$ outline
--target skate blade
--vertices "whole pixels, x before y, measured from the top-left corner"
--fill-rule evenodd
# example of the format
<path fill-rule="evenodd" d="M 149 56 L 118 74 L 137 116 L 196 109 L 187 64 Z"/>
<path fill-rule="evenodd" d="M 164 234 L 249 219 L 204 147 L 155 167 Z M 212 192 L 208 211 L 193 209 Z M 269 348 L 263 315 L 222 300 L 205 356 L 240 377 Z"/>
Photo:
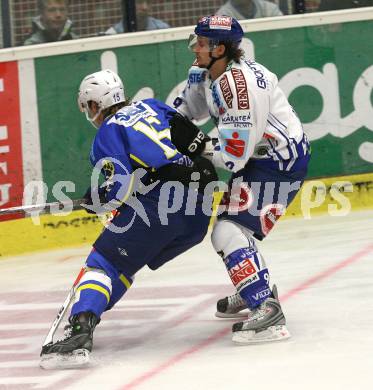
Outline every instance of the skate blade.
<path fill-rule="evenodd" d="M 41 355 L 41 359 L 39 365 L 41 368 L 49 370 L 58 369 L 72 369 L 77 368 L 84 367 L 88 365 L 90 360 L 90 352 L 86 349 L 79 349 L 69 353 L 64 354 L 60 353 L 56 353 L 46 354 Z"/>
<path fill-rule="evenodd" d="M 231 319 L 240 318 L 247 318 L 248 316 L 248 311 L 247 309 L 236 313 L 226 313 L 218 312 L 218 310 L 215 314 L 216 317 L 221 318 L 233 318 Z"/>
<path fill-rule="evenodd" d="M 290 333 L 285 325 L 278 325 L 276 326 L 271 326 L 264 330 L 260 332 L 256 332 L 252 330 L 244 331 L 238 331 L 233 333 L 232 337 L 232 341 L 237 344 L 241 345 L 256 344 L 272 342 L 285 340 L 291 337 Z"/>

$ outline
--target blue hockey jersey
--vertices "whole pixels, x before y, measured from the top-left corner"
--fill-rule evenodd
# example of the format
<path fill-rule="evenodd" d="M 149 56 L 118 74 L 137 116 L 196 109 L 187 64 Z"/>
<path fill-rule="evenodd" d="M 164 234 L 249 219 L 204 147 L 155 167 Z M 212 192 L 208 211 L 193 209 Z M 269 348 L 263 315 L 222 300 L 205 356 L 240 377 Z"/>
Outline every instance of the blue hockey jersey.
<path fill-rule="evenodd" d="M 124 107 L 106 120 L 100 127 L 93 142 L 90 155 L 91 164 L 101 169 L 107 182 L 111 182 L 110 189 L 106 196 L 108 201 L 115 199 L 124 201 L 130 190 L 131 173 L 137 168 L 141 167 L 150 170 L 154 170 L 168 164 L 173 163 L 189 166 L 193 164 L 190 159 L 179 152 L 171 141 L 171 134 L 169 126 L 169 121 L 175 113 L 174 109 L 155 99 L 145 99 Z M 127 190 L 123 192 L 123 186 L 126 182 Z"/>

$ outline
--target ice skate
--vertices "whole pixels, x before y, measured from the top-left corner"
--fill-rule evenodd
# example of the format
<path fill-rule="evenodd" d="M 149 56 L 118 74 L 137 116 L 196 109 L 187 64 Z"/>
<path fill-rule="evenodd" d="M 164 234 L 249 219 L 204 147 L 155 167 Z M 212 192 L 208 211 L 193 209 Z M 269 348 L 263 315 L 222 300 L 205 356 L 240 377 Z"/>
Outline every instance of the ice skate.
<path fill-rule="evenodd" d="M 59 369 L 76 368 L 84 366 L 89 363 L 89 355 L 92 349 L 93 336 L 93 332 L 98 321 L 97 317 L 93 313 L 87 312 L 71 317 L 70 324 L 65 327 L 64 338 L 54 343 L 48 344 L 42 347 L 41 356 L 40 367 L 46 369 Z"/>
<path fill-rule="evenodd" d="M 247 317 L 248 313 L 247 311 L 248 309 L 247 304 L 240 295 L 239 293 L 231 295 L 217 301 L 217 310 L 214 316 L 221 318 L 234 318 Z"/>
<path fill-rule="evenodd" d="M 286 326 L 286 320 L 281 308 L 278 298 L 277 287 L 273 286 L 272 296 L 265 301 L 257 308 L 249 312 L 248 319 L 245 321 L 234 324 L 232 328 L 233 335 L 231 340 L 235 343 L 243 345 L 247 344 L 271 342 L 284 340 L 290 338 L 290 334 Z"/>

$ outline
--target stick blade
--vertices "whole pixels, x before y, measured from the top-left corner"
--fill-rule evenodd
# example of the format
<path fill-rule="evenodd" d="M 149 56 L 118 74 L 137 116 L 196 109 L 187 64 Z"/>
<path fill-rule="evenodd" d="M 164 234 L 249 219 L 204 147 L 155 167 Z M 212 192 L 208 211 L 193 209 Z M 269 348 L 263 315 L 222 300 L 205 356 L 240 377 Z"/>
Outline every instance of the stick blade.
<path fill-rule="evenodd" d="M 85 367 L 89 364 L 90 360 L 90 352 L 86 349 L 78 349 L 70 353 L 58 353 L 42 354 L 39 365 L 42 368 L 47 370 L 62 369 L 70 369 L 81 368 Z"/>

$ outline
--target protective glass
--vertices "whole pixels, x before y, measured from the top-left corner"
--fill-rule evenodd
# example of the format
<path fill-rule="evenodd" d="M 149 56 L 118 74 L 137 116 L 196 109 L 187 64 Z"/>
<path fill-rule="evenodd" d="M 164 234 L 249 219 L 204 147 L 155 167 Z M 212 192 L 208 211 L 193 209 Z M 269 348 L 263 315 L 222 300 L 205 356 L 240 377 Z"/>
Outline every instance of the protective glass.
<path fill-rule="evenodd" d="M 218 46 L 219 42 L 219 41 L 205 37 L 196 35 L 197 34 L 190 34 L 188 41 L 188 49 L 193 52 L 197 50 L 200 52 L 210 52 Z"/>

